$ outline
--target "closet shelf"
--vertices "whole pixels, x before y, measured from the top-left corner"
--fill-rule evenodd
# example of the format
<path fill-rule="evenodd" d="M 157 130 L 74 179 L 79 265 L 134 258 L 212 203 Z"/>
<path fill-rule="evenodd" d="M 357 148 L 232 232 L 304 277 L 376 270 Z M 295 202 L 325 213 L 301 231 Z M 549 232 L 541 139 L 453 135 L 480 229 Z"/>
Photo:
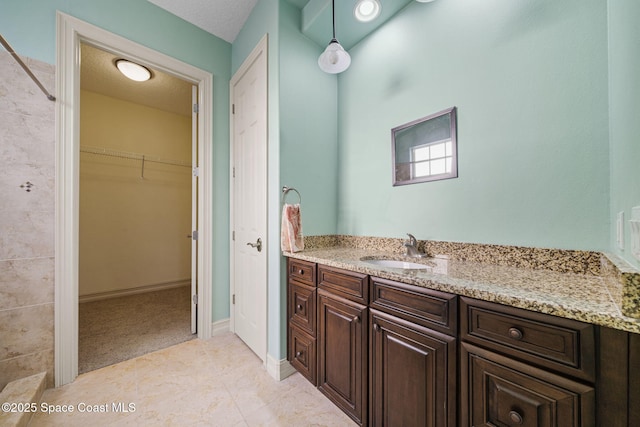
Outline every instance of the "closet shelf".
<path fill-rule="evenodd" d="M 137 160 L 145 162 L 150 162 L 191 168 L 191 163 L 183 161 L 164 159 L 157 157 L 149 156 L 139 153 L 128 152 L 116 150 L 86 146 L 81 146 L 79 152 L 93 154 L 126 159 Z"/>

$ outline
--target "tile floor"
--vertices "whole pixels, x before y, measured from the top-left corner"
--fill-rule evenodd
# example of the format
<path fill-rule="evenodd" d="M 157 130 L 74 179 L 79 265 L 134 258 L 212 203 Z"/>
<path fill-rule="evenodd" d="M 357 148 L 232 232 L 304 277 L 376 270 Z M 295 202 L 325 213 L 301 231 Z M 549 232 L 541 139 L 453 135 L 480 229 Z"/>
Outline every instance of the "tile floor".
<path fill-rule="evenodd" d="M 228 333 L 205 340 L 193 340 L 81 375 L 71 384 L 45 392 L 29 426 L 276 426 L 355 426 L 355 424 L 306 380 L 297 373 L 280 382 L 275 381 L 267 372 L 261 361 L 235 335 Z M 48 414 L 42 411 L 43 406 L 60 411 L 61 405 L 73 405 L 74 413 L 55 412 Z M 120 403 L 122 407 L 135 409 L 126 413 L 113 410 Z M 89 412 L 86 408 L 106 409 L 110 412 Z"/>

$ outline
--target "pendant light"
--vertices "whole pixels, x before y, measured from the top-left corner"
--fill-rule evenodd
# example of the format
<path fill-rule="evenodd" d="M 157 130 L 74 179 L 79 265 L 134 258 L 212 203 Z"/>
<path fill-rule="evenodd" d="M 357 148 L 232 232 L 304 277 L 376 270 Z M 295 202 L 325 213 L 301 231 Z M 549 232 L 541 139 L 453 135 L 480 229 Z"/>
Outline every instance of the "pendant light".
<path fill-rule="evenodd" d="M 318 64 L 321 70 L 327 73 L 334 74 L 340 73 L 344 71 L 349 67 L 351 60 L 350 56 L 339 43 L 335 35 L 335 0 L 332 0 L 333 37 L 327 47 L 318 59 Z"/>

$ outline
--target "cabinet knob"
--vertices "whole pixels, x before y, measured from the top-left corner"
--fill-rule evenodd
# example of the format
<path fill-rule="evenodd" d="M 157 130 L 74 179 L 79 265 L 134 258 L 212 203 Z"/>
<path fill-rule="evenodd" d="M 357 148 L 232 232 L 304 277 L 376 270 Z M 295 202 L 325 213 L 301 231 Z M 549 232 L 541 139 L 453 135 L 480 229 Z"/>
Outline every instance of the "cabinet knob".
<path fill-rule="evenodd" d="M 299 269 L 298 272 L 298 274 L 302 275 L 304 274 L 304 270 L 303 269 Z"/>
<path fill-rule="evenodd" d="M 303 307 L 301 304 L 298 304 L 296 307 L 298 311 L 301 311 Z"/>
<path fill-rule="evenodd" d="M 518 412 L 514 411 L 510 411 L 509 413 L 509 417 L 512 422 L 519 425 L 523 423 L 523 418 Z"/>
<path fill-rule="evenodd" d="M 302 354 L 302 352 L 301 351 L 297 351 L 295 355 L 296 358 L 299 358 Z"/>
<path fill-rule="evenodd" d="M 380 330 L 380 326 L 376 323 L 374 323 L 373 326 L 374 331 L 379 332 Z"/>
<path fill-rule="evenodd" d="M 360 317 L 359 315 L 358 315 L 354 317 L 353 320 L 354 321 L 358 323 L 360 323 L 361 318 Z"/>
<path fill-rule="evenodd" d="M 523 337 L 523 333 L 518 328 L 512 327 L 508 330 L 508 334 L 510 338 L 517 340 L 521 340 Z"/>

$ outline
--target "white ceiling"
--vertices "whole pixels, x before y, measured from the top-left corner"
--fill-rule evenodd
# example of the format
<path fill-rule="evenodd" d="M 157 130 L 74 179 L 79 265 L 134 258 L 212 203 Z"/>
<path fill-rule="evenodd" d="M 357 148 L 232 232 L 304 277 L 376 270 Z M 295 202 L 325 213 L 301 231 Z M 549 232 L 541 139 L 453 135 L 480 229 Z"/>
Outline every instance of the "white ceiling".
<path fill-rule="evenodd" d="M 147 0 L 150 2 L 210 33 L 230 43 L 233 42 L 241 29 L 258 0 Z"/>

